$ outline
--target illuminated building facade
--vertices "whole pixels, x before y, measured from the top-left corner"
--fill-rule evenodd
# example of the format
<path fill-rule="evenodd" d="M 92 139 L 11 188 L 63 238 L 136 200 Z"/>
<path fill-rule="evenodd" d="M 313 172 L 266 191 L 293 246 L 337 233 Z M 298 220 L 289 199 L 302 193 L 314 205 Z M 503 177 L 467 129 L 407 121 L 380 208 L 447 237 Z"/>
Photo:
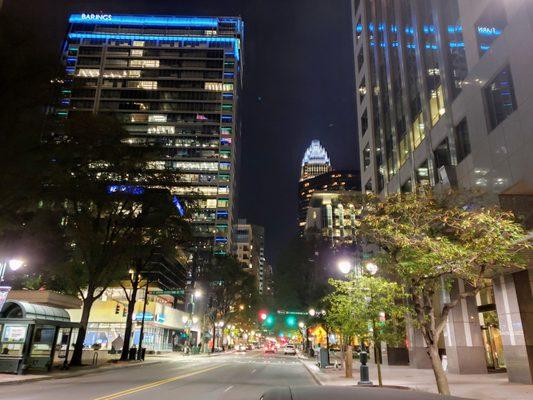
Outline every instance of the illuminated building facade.
<path fill-rule="evenodd" d="M 528 229 L 532 228 L 533 160 L 531 153 L 533 146 L 533 79 L 530 72 L 533 60 L 533 2 L 526 0 L 352 0 L 354 49 L 361 169 L 363 190 L 381 195 L 413 191 L 416 186 L 430 186 L 438 190 L 451 187 L 480 189 L 492 194 L 494 200 L 524 216 Z M 477 373 L 507 368 L 510 381 L 533 383 L 533 331 L 532 294 L 533 270 L 527 270 L 495 278 L 493 290 L 461 305 L 450 318 L 444 341 L 449 371 L 459 373 Z M 415 366 L 428 365 L 420 337 L 409 335 L 411 362 Z M 461 293 L 459 282 L 452 292 Z"/>
<path fill-rule="evenodd" d="M 301 181 L 332 171 L 331 163 L 326 150 L 320 143 L 318 140 L 313 140 L 311 144 L 305 153 L 302 161 L 300 182 Z"/>
<path fill-rule="evenodd" d="M 242 72 L 242 43 L 244 24 L 240 18 L 89 14 L 75 14 L 70 16 L 63 56 L 67 76 L 59 105 L 54 111 L 58 118 L 67 118 L 74 113 L 87 112 L 113 115 L 123 123 L 130 136 L 125 145 L 146 147 L 154 157 L 149 166 L 155 170 L 172 170 L 179 175 L 179 184 L 169 188 L 181 206 L 186 208 L 194 198 L 194 210 L 191 216 L 192 227 L 198 249 L 210 254 L 227 254 L 231 246 L 232 221 L 235 214 L 235 176 L 239 130 L 238 104 Z"/>
<path fill-rule="evenodd" d="M 303 235 L 306 226 L 307 214 L 309 203 L 313 194 L 317 192 L 360 191 L 360 175 L 358 171 L 344 170 L 338 171 L 331 171 L 300 181 L 298 187 L 298 222 L 300 235 Z"/>
<path fill-rule="evenodd" d="M 248 223 L 247 219 L 238 219 L 237 223 L 234 227 L 234 240 L 233 253 L 242 264 L 244 268 L 256 277 L 258 292 L 261 295 L 269 294 L 271 291 L 271 286 L 270 282 L 271 276 L 270 266 L 267 264 L 265 254 L 265 232 L 264 227 L 257 225 Z"/>

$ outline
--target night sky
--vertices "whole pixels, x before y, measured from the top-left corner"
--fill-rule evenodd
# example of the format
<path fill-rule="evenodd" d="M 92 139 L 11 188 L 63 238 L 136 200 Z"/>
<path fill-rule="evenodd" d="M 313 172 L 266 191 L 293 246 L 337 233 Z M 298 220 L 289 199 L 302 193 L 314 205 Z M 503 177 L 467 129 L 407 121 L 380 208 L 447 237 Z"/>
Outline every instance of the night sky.
<path fill-rule="evenodd" d="M 34 25 L 42 34 L 36 40 L 36 46 L 44 46 L 58 52 L 65 33 L 68 14 L 81 12 L 126 14 L 213 15 L 242 16 L 246 25 L 244 49 L 245 73 L 242 109 L 243 124 L 239 186 L 239 216 L 266 227 L 267 255 L 272 262 L 286 242 L 297 233 L 297 185 L 303 153 L 313 138 L 318 139 L 326 146 L 335 169 L 359 169 L 358 158 L 354 83 L 355 77 L 351 33 L 350 0 L 125 0 L 4 0 L 4 12 L 17 17 L 24 16 L 26 23 Z"/>

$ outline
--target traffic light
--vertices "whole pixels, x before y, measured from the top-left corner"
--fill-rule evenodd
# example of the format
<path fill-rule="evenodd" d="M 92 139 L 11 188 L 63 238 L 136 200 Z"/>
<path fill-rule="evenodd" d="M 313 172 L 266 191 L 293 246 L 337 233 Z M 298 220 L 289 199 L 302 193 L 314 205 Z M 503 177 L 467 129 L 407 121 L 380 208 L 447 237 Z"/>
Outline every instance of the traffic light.
<path fill-rule="evenodd" d="M 267 326 L 273 326 L 275 321 L 275 319 L 273 315 L 269 314 L 264 321 L 264 324 Z"/>
<path fill-rule="evenodd" d="M 286 325 L 291 328 L 292 328 L 296 327 L 297 323 L 297 320 L 295 316 L 293 315 L 288 315 L 285 320 Z"/>
<path fill-rule="evenodd" d="M 115 309 L 115 313 L 117 316 L 120 312 L 120 304 L 117 304 Z"/>

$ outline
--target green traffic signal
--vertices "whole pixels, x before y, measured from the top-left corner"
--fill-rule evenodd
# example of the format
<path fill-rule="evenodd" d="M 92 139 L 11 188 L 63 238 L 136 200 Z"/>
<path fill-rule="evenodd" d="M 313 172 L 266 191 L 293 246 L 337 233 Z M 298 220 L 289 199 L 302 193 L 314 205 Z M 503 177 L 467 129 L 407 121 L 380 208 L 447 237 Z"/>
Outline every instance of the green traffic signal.
<path fill-rule="evenodd" d="M 287 326 L 290 327 L 296 327 L 297 323 L 297 320 L 295 316 L 294 315 L 290 315 L 286 317 L 285 321 Z"/>
<path fill-rule="evenodd" d="M 269 314 L 265 320 L 265 325 L 270 326 L 274 325 L 275 320 L 273 315 Z"/>

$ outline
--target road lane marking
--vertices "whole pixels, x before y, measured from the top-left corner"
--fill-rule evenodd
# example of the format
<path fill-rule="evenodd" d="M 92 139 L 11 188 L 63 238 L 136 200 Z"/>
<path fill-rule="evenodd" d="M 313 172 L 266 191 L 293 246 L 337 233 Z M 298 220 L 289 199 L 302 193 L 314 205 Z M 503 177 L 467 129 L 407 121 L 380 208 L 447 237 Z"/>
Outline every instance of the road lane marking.
<path fill-rule="evenodd" d="M 258 369 L 253 369 L 251 372 L 251 374 L 255 373 L 257 370 Z"/>
<path fill-rule="evenodd" d="M 231 385 L 225 389 L 224 392 L 228 392 L 230 390 L 235 386 Z"/>
<path fill-rule="evenodd" d="M 216 369 L 220 368 L 224 365 L 216 365 L 218 366 L 211 367 L 185 374 L 161 380 L 122 391 L 108 395 L 96 398 L 93 400 L 111 400 L 120 397 L 132 394 L 159 386 L 168 383 L 189 377 L 196 375 Z"/>

